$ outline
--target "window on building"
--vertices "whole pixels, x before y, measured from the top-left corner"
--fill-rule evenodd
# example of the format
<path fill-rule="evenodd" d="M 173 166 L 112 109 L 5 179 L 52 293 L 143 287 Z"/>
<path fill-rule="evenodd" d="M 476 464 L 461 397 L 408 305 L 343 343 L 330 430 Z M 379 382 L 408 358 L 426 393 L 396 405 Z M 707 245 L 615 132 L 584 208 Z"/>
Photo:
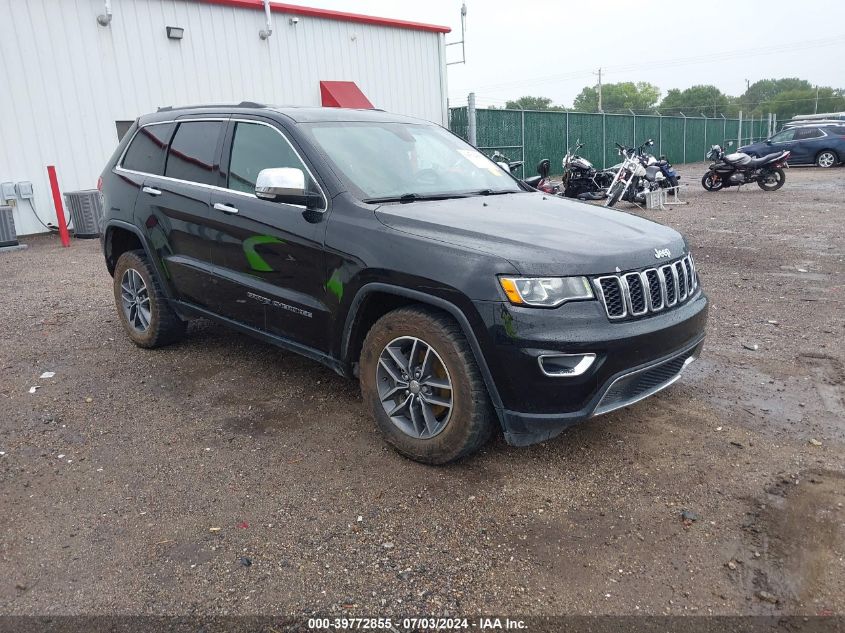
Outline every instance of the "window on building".
<path fill-rule="evenodd" d="M 253 194 L 258 173 L 263 169 L 288 167 L 302 169 L 306 176 L 307 187 L 310 191 L 315 189 L 309 178 L 306 168 L 289 143 L 275 130 L 260 124 L 237 122 L 235 130 L 229 164 L 228 188 Z"/>
<path fill-rule="evenodd" d="M 171 178 L 205 184 L 217 184 L 217 172 L 215 164 L 220 136 L 225 125 L 219 121 L 197 121 L 180 123 L 170 145 L 164 175 Z"/>
<path fill-rule="evenodd" d="M 132 141 L 125 155 L 121 166 L 126 169 L 157 175 L 162 175 L 164 168 L 167 147 L 175 127 L 174 123 L 149 125 L 140 129 Z"/>

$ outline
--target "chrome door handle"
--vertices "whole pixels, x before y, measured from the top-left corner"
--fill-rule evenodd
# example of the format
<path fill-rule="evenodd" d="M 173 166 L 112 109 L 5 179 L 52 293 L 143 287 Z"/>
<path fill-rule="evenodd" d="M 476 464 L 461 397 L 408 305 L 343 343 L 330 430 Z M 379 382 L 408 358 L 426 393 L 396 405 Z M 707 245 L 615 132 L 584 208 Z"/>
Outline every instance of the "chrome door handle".
<path fill-rule="evenodd" d="M 230 214 L 237 214 L 239 210 L 235 207 L 221 203 L 215 203 L 213 206 L 214 209 Z"/>
<path fill-rule="evenodd" d="M 152 187 L 146 186 L 145 185 L 142 189 L 143 192 L 153 196 L 158 196 L 162 194 L 162 191 L 159 190 Z"/>

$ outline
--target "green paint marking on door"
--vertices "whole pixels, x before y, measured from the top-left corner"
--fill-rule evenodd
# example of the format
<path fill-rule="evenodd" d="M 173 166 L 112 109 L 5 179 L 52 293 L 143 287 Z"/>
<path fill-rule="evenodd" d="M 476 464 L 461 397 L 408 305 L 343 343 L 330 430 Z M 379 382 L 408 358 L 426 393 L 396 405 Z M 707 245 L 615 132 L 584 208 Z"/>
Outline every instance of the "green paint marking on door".
<path fill-rule="evenodd" d="M 284 241 L 272 236 L 264 235 L 257 235 L 243 240 L 243 250 L 247 260 L 251 269 L 260 272 L 274 272 L 274 270 L 263 258 L 257 251 L 256 246 L 264 244 L 284 244 Z"/>
<path fill-rule="evenodd" d="M 341 269 L 336 269 L 329 280 L 327 281 L 325 286 L 327 290 L 337 297 L 340 302 L 343 296 L 344 284 L 339 275 Z"/>

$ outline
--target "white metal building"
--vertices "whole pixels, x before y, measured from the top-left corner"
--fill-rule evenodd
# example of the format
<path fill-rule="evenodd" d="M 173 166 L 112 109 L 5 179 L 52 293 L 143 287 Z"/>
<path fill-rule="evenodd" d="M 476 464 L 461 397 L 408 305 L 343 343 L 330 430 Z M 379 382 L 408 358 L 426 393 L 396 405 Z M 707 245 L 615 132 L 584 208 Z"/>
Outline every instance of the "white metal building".
<path fill-rule="evenodd" d="M 33 182 L 35 207 L 44 222 L 57 223 L 45 166 L 55 165 L 62 192 L 95 188 L 98 175 L 128 125 L 140 115 L 166 105 L 251 101 L 291 105 L 321 105 L 321 81 L 353 81 L 375 107 L 446 124 L 446 67 L 444 38 L 449 28 L 270 2 L 269 23 L 264 0 L 0 0 L 0 183 Z M 44 231 L 26 200 L 15 199 L 15 224 L 19 235 Z"/>

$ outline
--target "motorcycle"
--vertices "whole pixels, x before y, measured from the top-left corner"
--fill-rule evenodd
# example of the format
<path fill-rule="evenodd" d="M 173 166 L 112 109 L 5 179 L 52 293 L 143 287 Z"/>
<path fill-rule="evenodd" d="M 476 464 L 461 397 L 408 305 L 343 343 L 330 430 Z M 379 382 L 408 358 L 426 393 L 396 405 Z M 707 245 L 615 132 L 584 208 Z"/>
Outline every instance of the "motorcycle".
<path fill-rule="evenodd" d="M 493 161 L 497 163 L 500 167 L 509 173 L 513 173 L 524 164 L 524 161 L 510 161 L 507 157 L 497 150 L 496 150 L 491 157 Z"/>
<path fill-rule="evenodd" d="M 561 186 L 562 195 L 566 197 L 584 199 L 599 199 L 603 198 L 614 177 L 613 172 L 609 170 L 597 171 L 587 159 L 574 153 L 584 146 L 578 138 L 574 150 L 569 147 L 562 160 L 563 172 Z"/>
<path fill-rule="evenodd" d="M 701 183 L 706 191 L 717 191 L 727 187 L 736 186 L 756 182 L 760 188 L 766 191 L 775 191 L 782 187 L 785 182 L 785 173 L 783 168 L 788 166 L 787 160 L 791 152 L 787 150 L 770 154 L 760 158 L 753 158 L 749 155 L 741 152 L 726 154 L 720 145 L 714 145 L 708 153 L 707 158 L 714 161 L 702 178 Z"/>
<path fill-rule="evenodd" d="M 550 163 L 549 159 L 543 159 L 538 163 L 537 168 L 538 175 L 523 179 L 524 183 L 540 191 L 551 194 L 558 194 L 559 190 L 559 186 L 552 183 L 549 177 L 550 171 Z"/>
<path fill-rule="evenodd" d="M 637 204 L 645 203 L 646 193 L 662 187 L 667 187 L 667 180 L 656 160 L 650 165 L 645 148 L 653 145 L 654 141 L 650 139 L 636 148 L 629 148 L 616 143 L 617 150 L 623 161 L 619 166 L 610 169 L 615 169 L 616 173 L 608 189 L 608 196 L 605 206 L 612 207 L 621 199 Z"/>

